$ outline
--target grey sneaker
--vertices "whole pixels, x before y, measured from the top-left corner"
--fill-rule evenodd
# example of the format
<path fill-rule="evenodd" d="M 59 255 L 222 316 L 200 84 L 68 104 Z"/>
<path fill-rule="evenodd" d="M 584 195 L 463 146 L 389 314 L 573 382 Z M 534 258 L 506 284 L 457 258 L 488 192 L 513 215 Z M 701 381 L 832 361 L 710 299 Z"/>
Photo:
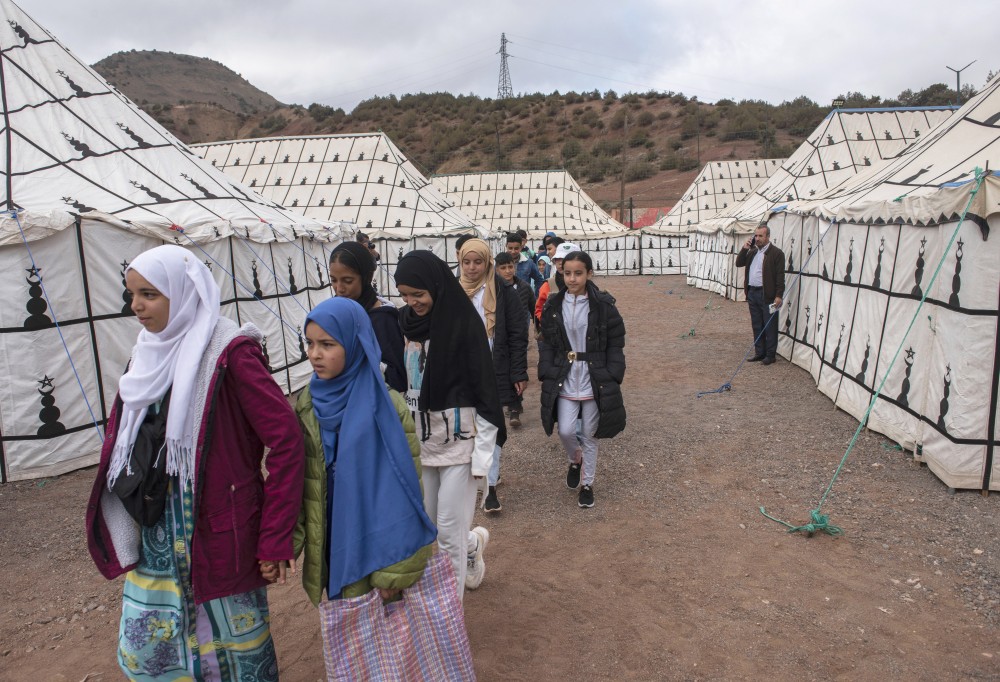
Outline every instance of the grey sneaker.
<path fill-rule="evenodd" d="M 465 588 L 468 590 L 475 590 L 480 586 L 485 574 L 486 566 L 483 558 L 483 554 L 489 541 L 489 531 L 481 526 L 474 527 L 472 532 L 476 537 L 476 545 L 474 549 L 467 554 L 467 573 L 465 579 Z"/>
<path fill-rule="evenodd" d="M 591 486 L 585 485 L 580 488 L 578 500 L 579 507 L 584 508 L 592 508 L 594 505 L 594 494 Z"/>

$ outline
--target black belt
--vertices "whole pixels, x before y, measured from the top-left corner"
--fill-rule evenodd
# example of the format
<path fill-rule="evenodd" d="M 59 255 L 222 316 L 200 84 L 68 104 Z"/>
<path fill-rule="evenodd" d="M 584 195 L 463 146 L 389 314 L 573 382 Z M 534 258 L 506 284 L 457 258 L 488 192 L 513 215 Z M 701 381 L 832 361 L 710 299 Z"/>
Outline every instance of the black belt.
<path fill-rule="evenodd" d="M 591 360 L 596 359 L 605 354 L 602 352 L 584 352 L 568 351 L 566 354 L 567 359 L 571 362 L 579 360 Z"/>
<path fill-rule="evenodd" d="M 761 290 L 764 288 L 761 286 L 749 286 L 748 284 L 748 290 Z"/>

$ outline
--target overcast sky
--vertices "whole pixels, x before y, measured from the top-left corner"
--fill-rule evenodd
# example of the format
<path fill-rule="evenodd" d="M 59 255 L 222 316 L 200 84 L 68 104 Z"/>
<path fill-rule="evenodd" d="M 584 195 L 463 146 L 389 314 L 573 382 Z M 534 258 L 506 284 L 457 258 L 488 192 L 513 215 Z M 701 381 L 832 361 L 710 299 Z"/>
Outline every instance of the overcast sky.
<path fill-rule="evenodd" d="M 443 91 L 492 97 L 497 95 L 501 31 L 509 39 L 509 67 L 514 93 L 614 90 L 618 92 L 675 91 L 706 101 L 760 99 L 776 103 L 804 95 L 823 105 L 848 90 L 885 97 L 943 82 L 954 88 L 956 70 L 975 60 L 962 74 L 962 81 L 981 89 L 990 70 L 1000 71 L 999 0 L 794 0 L 617 0 L 387 1 L 245 0 L 20 0 L 18 4 L 88 64 L 121 50 L 152 49 L 208 57 L 225 64 L 282 102 L 307 105 L 316 102 L 350 110 L 361 100 L 378 95 Z"/>

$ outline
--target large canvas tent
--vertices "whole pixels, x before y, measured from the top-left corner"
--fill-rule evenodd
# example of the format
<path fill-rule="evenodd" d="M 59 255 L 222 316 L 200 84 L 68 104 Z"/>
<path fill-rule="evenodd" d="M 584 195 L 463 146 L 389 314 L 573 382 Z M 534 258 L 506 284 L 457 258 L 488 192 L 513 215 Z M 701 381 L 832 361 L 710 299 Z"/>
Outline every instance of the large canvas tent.
<path fill-rule="evenodd" d="M 534 246 L 538 246 L 546 233 L 551 231 L 563 238 L 577 243 L 594 257 L 595 269 L 604 274 L 638 274 L 640 261 L 638 234 L 613 219 L 589 196 L 566 170 L 543 171 L 508 171 L 433 175 L 431 180 L 451 204 L 496 235 L 524 229 Z"/>
<path fill-rule="evenodd" d="M 240 322 L 254 322 L 266 336 L 266 351 L 274 378 L 288 391 L 301 386 L 310 372 L 303 355 L 299 328 L 308 308 L 329 295 L 323 265 L 326 246 L 341 239 L 335 229 L 290 213 L 237 184 L 199 158 L 78 59 L 11 1 L 0 0 L 0 68 L 5 136 L 1 136 L 4 212 L 0 218 L 0 288 L 8 301 L 0 310 L 0 356 L 3 360 L 3 380 L 0 384 L 0 481 L 55 475 L 96 462 L 112 400 L 140 327 L 131 314 L 123 280 L 125 268 L 138 253 L 163 243 L 178 243 L 212 268 L 223 293 L 223 313 Z"/>
<path fill-rule="evenodd" d="M 395 287 L 390 275 L 402 254 L 414 249 L 429 249 L 445 260 L 454 260 L 454 241 L 463 234 L 489 235 L 468 216 L 451 205 L 383 132 L 358 134 L 269 138 L 220 142 L 192 146 L 206 160 L 232 178 L 293 211 L 318 220 L 351 222 L 372 239 L 382 257 L 376 281 L 379 292 L 395 296 Z"/>
<path fill-rule="evenodd" d="M 773 172 L 779 169 L 783 159 L 750 159 L 752 160 L 714 161 L 706 164 L 683 195 L 681 200 L 662 218 L 652 225 L 642 229 L 642 270 L 643 274 L 687 274 L 690 233 L 695 232 L 702 221 L 710 218 L 744 200 L 752 190 L 767 180 Z"/>
<path fill-rule="evenodd" d="M 862 419 L 876 390 L 885 382 L 867 424 L 911 450 L 949 487 L 1000 491 L 1000 440 L 998 388 L 1000 381 L 1000 348 L 997 344 L 1000 300 L 1000 178 L 992 169 L 1000 165 L 1000 81 L 996 81 L 949 119 L 928 132 L 893 159 L 862 172 L 808 201 L 793 202 L 770 218 L 772 236 L 786 253 L 789 273 L 804 267 L 800 281 L 788 291 L 779 319 L 779 352 L 812 374 L 820 390 L 857 418 Z M 990 169 L 974 198 L 975 168 Z"/>
<path fill-rule="evenodd" d="M 784 163 L 742 201 L 699 222 L 693 237 L 691 260 L 688 271 L 688 283 L 726 296 L 735 300 L 743 296 L 742 285 L 737 276 L 734 258 L 740 247 L 770 209 L 796 200 L 807 199 L 841 183 L 860 172 L 896 155 L 954 112 L 954 107 L 930 107 L 926 108 L 841 109 L 833 110 Z"/>

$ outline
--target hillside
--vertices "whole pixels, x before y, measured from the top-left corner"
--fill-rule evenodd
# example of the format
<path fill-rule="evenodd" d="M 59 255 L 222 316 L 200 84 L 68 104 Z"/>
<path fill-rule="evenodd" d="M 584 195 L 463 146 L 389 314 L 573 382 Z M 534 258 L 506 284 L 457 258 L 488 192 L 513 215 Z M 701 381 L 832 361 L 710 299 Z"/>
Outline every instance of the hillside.
<path fill-rule="evenodd" d="M 708 161 L 787 157 L 829 112 L 804 96 L 777 106 L 757 101 L 703 103 L 679 93 L 650 92 L 641 94 L 608 92 L 533 94 L 503 101 L 467 95 L 440 93 L 379 97 L 364 101 L 350 113 L 319 104 L 285 106 L 226 67 L 209 59 L 152 51 L 117 52 L 93 67 L 183 141 L 191 143 L 270 136 L 332 134 L 384 131 L 427 174 L 493 170 L 566 168 L 601 205 L 610 210 L 619 206 L 623 174 L 626 205 L 631 197 L 637 210 L 647 207 L 669 208 L 688 187 L 699 169 Z M 848 92 L 844 106 L 928 105 L 948 103 L 953 93 L 941 84 L 916 93 L 908 90 L 892 101 Z"/>
<path fill-rule="evenodd" d="M 277 99 L 255 87 L 240 75 L 222 64 L 209 59 L 169 52 L 132 50 L 111 55 L 93 65 L 94 69 L 127 96 L 185 141 L 202 141 L 205 136 L 230 131 L 237 133 L 250 116 L 261 115 L 283 106 Z"/>

